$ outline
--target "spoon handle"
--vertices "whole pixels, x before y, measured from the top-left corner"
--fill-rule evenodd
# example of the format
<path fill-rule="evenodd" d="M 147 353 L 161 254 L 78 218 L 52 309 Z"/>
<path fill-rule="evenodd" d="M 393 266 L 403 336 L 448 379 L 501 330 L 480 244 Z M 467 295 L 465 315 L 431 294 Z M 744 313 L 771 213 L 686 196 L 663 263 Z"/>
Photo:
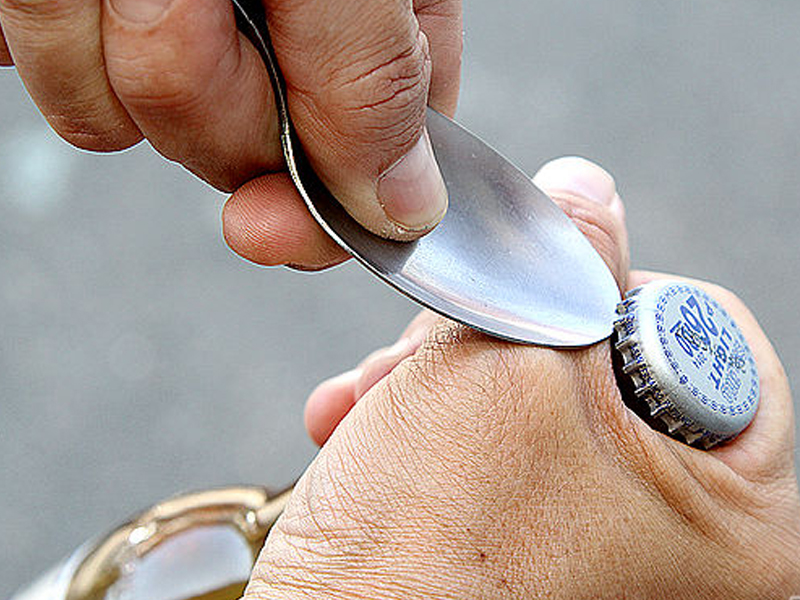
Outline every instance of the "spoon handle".
<path fill-rule="evenodd" d="M 291 120 L 288 105 L 286 86 L 271 40 L 265 11 L 261 0 L 231 0 L 235 8 L 238 27 L 254 45 L 261 56 L 271 81 L 279 122 L 281 143 L 287 168 L 295 186 L 310 213 L 325 232 L 346 251 L 360 258 L 340 234 L 338 229 L 331 226 L 331 215 L 335 216 L 337 222 L 343 222 L 352 228 L 355 221 L 350 217 L 317 176 L 304 152 Z M 362 236 L 373 236 L 365 230 Z M 320 211 L 330 214 L 327 219 Z"/>
<path fill-rule="evenodd" d="M 294 160 L 293 128 L 288 110 L 288 106 L 285 81 L 279 67 L 272 43 L 267 23 L 265 11 L 261 0 L 232 0 L 236 14 L 237 25 L 253 44 L 261 56 L 268 73 L 271 82 L 280 125 L 281 141 L 285 156 L 290 169 L 293 170 Z M 293 179 L 297 185 L 298 181 L 292 172 Z"/>

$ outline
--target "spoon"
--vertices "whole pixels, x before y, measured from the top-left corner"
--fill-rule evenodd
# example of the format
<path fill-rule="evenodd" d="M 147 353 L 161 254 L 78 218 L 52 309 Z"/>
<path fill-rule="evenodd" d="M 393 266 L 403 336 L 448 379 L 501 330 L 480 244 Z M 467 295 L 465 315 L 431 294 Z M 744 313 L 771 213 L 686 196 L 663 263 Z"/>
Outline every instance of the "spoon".
<path fill-rule="evenodd" d="M 562 347 L 578 347 L 592 344 L 611 336 L 619 292 L 610 270 L 576 226 L 547 195 L 540 191 L 524 173 L 464 127 L 433 110 L 427 110 L 427 128 L 450 198 L 448 213 L 433 231 L 415 242 L 395 242 L 378 237 L 359 225 L 329 192 L 312 169 L 290 120 L 285 84 L 270 40 L 265 13 L 260 0 L 233 0 L 240 28 L 259 50 L 271 79 L 279 118 L 284 155 L 293 182 L 315 219 L 329 236 L 370 271 L 413 300 L 449 318 L 502 339 L 523 343 Z"/>

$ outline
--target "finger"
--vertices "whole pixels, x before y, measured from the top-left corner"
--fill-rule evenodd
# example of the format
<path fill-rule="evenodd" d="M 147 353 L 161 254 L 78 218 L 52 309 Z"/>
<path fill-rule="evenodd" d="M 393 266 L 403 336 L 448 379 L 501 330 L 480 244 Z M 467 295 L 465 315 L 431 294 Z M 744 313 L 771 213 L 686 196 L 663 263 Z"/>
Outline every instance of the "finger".
<path fill-rule="evenodd" d="M 246 184 L 234 193 L 223 209 L 223 234 L 227 243 L 234 252 L 255 263 L 266 266 L 289 265 L 307 270 L 316 270 L 326 268 L 347 260 L 348 254 L 333 241 L 318 225 L 299 196 L 287 173 L 278 173 L 263 176 Z"/>
<path fill-rule="evenodd" d="M 324 444 L 338 425 L 358 400 L 376 384 L 394 370 L 402 361 L 415 353 L 433 326 L 441 317 L 430 311 L 424 310 L 411 322 L 395 344 L 372 353 L 354 370 L 328 380 L 319 385 L 310 395 L 305 408 L 305 424 L 310 437 L 320 446 Z"/>
<path fill-rule="evenodd" d="M 141 134 L 116 97 L 107 78 L 102 52 L 99 26 L 101 14 L 99 0 L 53 0 L 45 2 L 34 0 L 0 0 L 0 13 L 5 39 L 13 54 L 16 67 L 29 93 L 48 122 L 66 140 L 77 147 L 97 151 L 113 151 L 131 146 L 141 140 Z"/>
<path fill-rule="evenodd" d="M 161 154 L 180 163 L 219 189 L 230 191 L 264 171 L 281 169 L 283 164 L 270 84 L 257 50 L 237 31 L 232 3 L 216 0 L 104 0 L 103 37 L 110 80 L 118 96 L 148 139 Z"/>
<path fill-rule="evenodd" d="M 356 400 L 360 399 L 375 385 L 392 371 L 399 364 L 406 358 L 414 354 L 419 348 L 436 322 L 443 318 L 430 310 L 422 310 L 406 328 L 395 344 L 372 353 L 358 366 L 362 376 L 356 381 L 355 390 Z"/>
<path fill-rule="evenodd" d="M 554 200 L 575 223 L 601 256 L 613 274 L 621 290 L 625 289 L 630 262 L 629 249 L 624 207 L 612 175 L 590 161 L 576 157 L 564 157 L 547 163 L 535 176 L 533 181 Z"/>
<path fill-rule="evenodd" d="M 306 403 L 304 413 L 304 421 L 306 429 L 310 437 L 317 445 L 322 446 L 327 440 L 341 421 L 356 402 L 355 386 L 361 375 L 360 369 L 354 369 L 327 380 L 320 384 L 309 397 Z"/>
<path fill-rule="evenodd" d="M 13 59 L 8 48 L 2 28 L 0 26 L 0 67 L 4 67 L 13 66 Z"/>
<path fill-rule="evenodd" d="M 785 372 L 775 351 L 756 319 L 740 299 L 728 290 L 710 283 L 658 273 L 636 271 L 631 274 L 630 283 L 631 288 L 659 279 L 682 279 L 705 290 L 719 302 L 732 317 L 743 333 L 753 353 L 759 375 L 760 391 L 760 403 L 754 420 L 744 432 L 731 442 L 713 449 L 709 453 L 687 452 L 688 460 L 697 460 L 706 463 L 708 455 L 720 459 L 737 473 L 752 481 L 762 481 L 787 476 L 794 477 L 794 417 L 791 393 Z"/>
<path fill-rule="evenodd" d="M 266 1 L 274 45 L 287 83 L 290 107 L 298 134 L 312 163 L 322 180 L 356 220 L 376 234 L 397 239 L 414 239 L 434 228 L 446 211 L 447 193 L 424 127 L 432 68 L 429 43 L 409 3 L 392 0 L 307 0 L 303 2 Z"/>
<path fill-rule="evenodd" d="M 459 92 L 462 51 L 463 43 L 462 4 L 461 0 L 415 0 L 414 9 L 421 28 L 428 39 L 432 68 L 428 104 L 438 111 L 451 117 L 455 114 Z"/>

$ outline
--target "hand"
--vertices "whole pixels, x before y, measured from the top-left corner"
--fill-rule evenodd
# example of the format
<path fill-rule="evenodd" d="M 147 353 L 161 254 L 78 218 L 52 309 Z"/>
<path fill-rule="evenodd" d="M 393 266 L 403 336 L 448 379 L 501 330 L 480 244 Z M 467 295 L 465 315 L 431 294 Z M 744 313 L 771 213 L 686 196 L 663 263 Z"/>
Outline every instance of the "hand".
<path fill-rule="evenodd" d="M 223 0 L 0 0 L 0 65 L 15 65 L 31 96 L 54 129 L 71 144 L 93 151 L 120 151 L 146 138 L 157 150 L 222 190 L 233 190 L 267 171 L 274 172 L 241 188 L 225 210 L 226 237 L 233 249 L 255 262 L 317 268 L 343 261 L 347 256 L 315 224 L 287 177 L 280 147 L 275 110 L 267 74 L 255 49 L 236 29 L 232 4 Z M 418 237 L 435 226 L 446 210 L 447 196 L 424 130 L 425 104 L 452 115 L 458 95 L 461 45 L 461 0 L 368 0 L 265 0 L 274 44 L 288 86 L 290 107 L 297 131 L 318 174 L 357 220 L 378 234 L 403 239 Z"/>
<path fill-rule="evenodd" d="M 416 320 L 396 347 L 368 358 L 361 370 L 321 386 L 310 398 L 306 415 L 312 437 L 326 443 L 298 485 L 288 509 L 269 538 L 254 572 L 245 598 L 572 598 L 751 598 L 784 600 L 800 591 L 800 503 L 793 466 L 793 425 L 791 397 L 782 368 L 766 337 L 743 304 L 730 293 L 710 284 L 700 284 L 720 301 L 739 323 L 754 353 L 761 378 L 762 402 L 753 424 L 735 441 L 707 452 L 693 449 L 652 430 L 623 405 L 612 370 L 608 342 L 581 350 L 563 351 L 504 343 L 425 313 Z M 623 288 L 661 275 L 629 272 L 621 203 L 609 176 L 595 166 L 574 159 L 552 163 L 537 176 L 537 182 L 560 201 L 600 252 Z"/>

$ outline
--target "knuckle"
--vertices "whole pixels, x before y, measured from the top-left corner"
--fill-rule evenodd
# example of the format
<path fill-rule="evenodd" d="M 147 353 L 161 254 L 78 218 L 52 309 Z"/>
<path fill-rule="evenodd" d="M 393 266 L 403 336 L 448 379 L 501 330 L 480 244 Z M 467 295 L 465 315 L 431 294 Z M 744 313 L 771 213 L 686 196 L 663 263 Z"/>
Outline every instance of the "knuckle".
<path fill-rule="evenodd" d="M 121 123 L 99 123 L 93 118 L 82 119 L 71 115 L 58 114 L 47 116 L 47 119 L 59 136 L 71 145 L 84 150 L 96 152 L 114 152 L 126 149 L 138 143 L 142 138 L 141 133 L 134 127 Z"/>
<path fill-rule="evenodd" d="M 363 72 L 348 81 L 340 88 L 349 101 L 346 106 L 347 110 L 360 111 L 371 111 L 377 109 L 403 109 L 425 98 L 426 87 L 430 69 L 430 61 L 425 45 L 417 42 L 396 52 L 386 60 L 373 65 L 362 65 Z"/>
<path fill-rule="evenodd" d="M 201 120 L 209 114 L 214 98 L 232 93 L 231 84 L 252 77 L 252 72 L 242 70 L 258 68 L 253 61 L 243 60 L 238 36 L 228 31 L 227 12 L 206 2 L 178 6 L 153 25 L 133 27 L 110 16 L 103 21 L 104 50 L 107 70 L 114 89 L 124 103 L 142 111 L 145 118 L 167 122 L 174 117 Z"/>
<path fill-rule="evenodd" d="M 117 58 L 109 64 L 112 85 L 124 104 L 133 106 L 141 110 L 166 110 L 178 114 L 194 114 L 202 100 L 200 90 L 191 76 L 179 69 L 153 69 L 148 56 L 134 56 L 136 57 Z"/>
<path fill-rule="evenodd" d="M 351 63 L 330 67 L 316 74 L 305 88 L 292 88 L 315 115 L 326 120 L 333 133 L 351 138 L 359 135 L 364 143 L 387 143 L 403 149 L 416 140 L 424 120 L 431 70 L 429 51 L 426 37 L 420 32 L 416 38 L 404 44 L 395 44 L 389 51 L 365 58 L 358 56 Z"/>
<path fill-rule="evenodd" d="M 449 17 L 455 16 L 461 13 L 461 0 L 414 0 L 414 5 L 415 11 L 419 14 L 423 13 Z"/>
<path fill-rule="evenodd" d="M 75 8 L 75 3 L 64 0 L 52 0 L 44 2 L 39 0 L 0 0 L 0 8 L 5 18 L 10 18 L 16 20 L 22 20 L 34 17 L 38 19 L 45 18 L 53 18 L 57 19 L 71 14 Z"/>

